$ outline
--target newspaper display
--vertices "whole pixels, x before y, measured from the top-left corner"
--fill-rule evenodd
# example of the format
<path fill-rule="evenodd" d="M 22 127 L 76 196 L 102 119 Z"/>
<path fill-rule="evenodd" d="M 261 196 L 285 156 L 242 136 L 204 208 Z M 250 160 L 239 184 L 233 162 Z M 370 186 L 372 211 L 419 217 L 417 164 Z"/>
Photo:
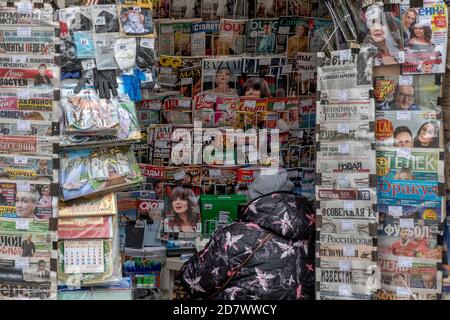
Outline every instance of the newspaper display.
<path fill-rule="evenodd" d="M 158 51 L 160 55 L 177 56 L 191 56 L 192 47 L 191 38 L 191 28 L 193 23 L 199 21 L 193 20 L 177 20 L 176 22 L 170 21 L 159 21 L 159 31 L 160 37 L 158 41 L 159 45 L 159 49 Z"/>
<path fill-rule="evenodd" d="M 12 155 L 6 155 L 0 154 L 0 179 L 17 180 L 35 180 L 42 181 L 57 182 L 58 178 L 58 172 L 54 165 L 58 163 L 58 160 L 47 157 L 28 156 Z"/>
<path fill-rule="evenodd" d="M 417 8 L 411 8 L 409 3 L 401 4 L 400 9 L 402 16 L 407 15 L 412 9 L 416 16 L 416 20 L 409 32 L 404 32 L 405 59 L 405 63 L 401 65 L 402 74 L 418 74 L 445 73 L 447 44 L 448 38 L 448 18 L 447 5 L 441 1 L 423 1 L 423 7 Z"/>
<path fill-rule="evenodd" d="M 320 260 L 316 275 L 317 279 L 316 298 L 326 300 L 356 299 L 373 300 L 378 287 L 379 275 L 376 271 L 378 214 L 376 210 L 377 194 L 375 135 L 374 125 L 375 115 L 375 102 L 372 96 L 372 60 L 362 53 L 356 54 L 349 50 L 331 52 L 329 57 L 319 52 L 317 72 L 317 82 L 316 143 L 316 168 L 315 191 L 317 218 L 317 256 Z M 309 72 L 308 78 L 314 80 L 316 70 L 302 70 L 300 66 L 306 66 L 301 61 L 307 56 L 296 54 L 300 72 Z M 365 261 L 366 269 L 352 269 L 351 264 L 360 261 Z M 326 261 L 335 267 L 324 267 L 321 262 Z"/>
<path fill-rule="evenodd" d="M 32 221 L 24 219 L 8 219 L 2 218 L 0 222 L 0 230 L 1 238 L 5 240 L 0 243 L 0 259 L 1 263 L 0 272 L 0 285 L 3 289 L 0 293 L 0 300 L 17 300 L 28 299 L 39 300 L 56 299 L 56 270 L 53 266 L 53 243 L 54 239 L 52 232 L 48 231 L 48 223 Z"/>
<path fill-rule="evenodd" d="M 47 121 L 56 121 L 58 116 L 57 111 L 57 100 L 54 94 L 54 91 L 50 89 L 47 90 L 43 89 L 29 89 L 29 91 L 23 91 L 12 88 L 10 89 L 2 89 L 0 93 L 0 117 L 7 119 L 38 120 Z"/>
<path fill-rule="evenodd" d="M 380 270 L 383 274 L 381 278 L 381 284 L 395 287 L 417 289 L 427 289 L 431 293 L 439 293 L 442 289 L 442 273 L 438 268 L 435 262 L 420 258 L 410 259 L 405 258 L 392 255 L 380 255 L 378 258 L 378 263 Z"/>

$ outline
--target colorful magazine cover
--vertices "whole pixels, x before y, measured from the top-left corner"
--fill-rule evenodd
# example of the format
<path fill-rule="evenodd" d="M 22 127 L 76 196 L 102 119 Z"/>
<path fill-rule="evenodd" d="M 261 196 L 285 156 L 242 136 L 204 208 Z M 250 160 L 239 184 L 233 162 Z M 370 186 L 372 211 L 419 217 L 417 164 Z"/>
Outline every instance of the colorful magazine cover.
<path fill-rule="evenodd" d="M 0 179 L 17 180 L 26 180 L 31 181 L 35 180 L 39 181 L 56 182 L 58 178 L 57 172 L 53 165 L 58 163 L 57 159 L 34 156 L 28 156 L 28 157 L 16 155 L 0 155 Z"/>
<path fill-rule="evenodd" d="M 316 54 L 312 53 L 300 53 L 294 54 L 292 72 L 289 73 L 288 96 L 293 96 L 293 97 L 314 95 L 316 94 L 317 80 L 317 65 Z"/>
<path fill-rule="evenodd" d="M 214 94 L 231 95 L 235 95 L 238 93 L 239 83 L 238 78 L 241 74 L 242 66 L 242 58 L 229 58 L 223 59 L 213 58 L 215 59 L 205 58 L 202 62 L 202 91 L 207 91 Z"/>
<path fill-rule="evenodd" d="M 379 213 L 379 219 L 381 224 L 387 217 L 406 218 L 418 220 L 424 220 L 443 221 L 445 212 L 444 201 L 445 200 L 435 201 L 407 200 L 403 199 L 391 199 L 379 198 L 378 200 L 377 209 Z"/>
<path fill-rule="evenodd" d="M 276 35 L 278 27 L 278 19 L 252 19 L 247 21 L 246 26 L 246 48 L 245 52 L 251 54 L 258 54 L 256 55 L 265 54 L 275 54 L 276 44 Z"/>
<path fill-rule="evenodd" d="M 382 76 L 374 78 L 374 95 L 376 102 L 376 109 L 386 111 L 422 111 L 426 112 L 431 111 L 439 112 L 438 99 L 440 95 L 440 86 L 437 82 L 435 76 L 431 75 L 418 75 L 416 76 Z"/>
<path fill-rule="evenodd" d="M 166 21 L 159 21 L 159 55 L 180 56 L 191 56 L 192 51 L 191 34 L 191 28 L 192 24 L 199 21 L 193 20 L 178 20 L 175 22 L 170 20 Z"/>
<path fill-rule="evenodd" d="M 220 26 L 220 20 L 213 20 L 209 21 L 205 21 L 192 23 L 191 36 L 191 56 L 211 56 L 218 55 L 217 51 L 218 45 L 218 41 Z"/>
<path fill-rule="evenodd" d="M 446 4 L 441 1 L 424 1 L 423 7 L 415 8 L 410 6 L 410 4 L 400 4 L 403 24 L 403 37 L 405 49 L 405 63 L 401 66 L 402 74 L 419 74 L 444 73 L 446 69 L 446 53 L 448 37 L 448 16 Z"/>
<path fill-rule="evenodd" d="M 411 200 L 434 201 L 439 201 L 442 197 L 440 189 L 440 183 L 436 181 L 428 181 L 406 180 L 386 180 L 380 179 L 378 182 L 378 187 L 377 189 L 379 198 L 393 198 Z"/>
<path fill-rule="evenodd" d="M 403 49 L 403 45 L 402 32 L 398 18 L 396 16 L 395 12 L 385 10 L 383 6 L 377 4 L 373 4 L 365 8 L 362 18 L 366 35 L 361 46 L 361 52 L 367 52 L 374 60 L 374 66 L 380 66 L 385 65 L 400 64 L 405 62 L 405 55 Z"/>
<path fill-rule="evenodd" d="M 414 180 L 435 181 L 444 182 L 445 180 L 444 169 L 443 153 L 438 149 L 430 149 L 416 148 L 412 149 L 410 154 L 399 154 L 396 148 L 378 148 L 376 152 L 377 154 L 377 171 L 378 179 L 385 180 L 393 179 L 396 180 Z"/>
<path fill-rule="evenodd" d="M 437 262 L 442 260 L 442 246 L 438 244 L 438 239 L 439 229 L 438 225 L 435 221 L 425 220 L 419 221 L 410 219 L 386 218 L 380 226 L 378 238 L 379 240 L 379 253 L 404 257 L 428 259 Z"/>
<path fill-rule="evenodd" d="M 240 55 L 245 53 L 245 30 L 246 20 L 221 19 L 220 21 L 218 42 L 217 43 L 217 51 L 216 55 L 221 56 L 225 56 L 232 55 L 230 56 Z"/>
<path fill-rule="evenodd" d="M 177 19 L 187 19 L 200 18 L 202 11 L 202 4 L 200 0 L 171 0 L 170 18 Z"/>
<path fill-rule="evenodd" d="M 120 23 L 121 31 L 124 36 L 131 37 L 154 37 L 154 25 L 152 15 L 152 9 L 147 7 L 139 6 L 131 6 L 123 5 L 119 7 L 119 19 Z"/>
<path fill-rule="evenodd" d="M 276 52 L 280 54 L 287 54 L 287 58 L 293 58 L 297 52 L 309 52 L 309 19 L 301 17 L 295 16 L 297 17 L 291 16 L 293 17 L 280 17 L 278 22 L 278 26 L 276 40 Z"/>
<path fill-rule="evenodd" d="M 376 135 L 377 144 L 381 146 L 392 146 L 402 148 L 438 148 L 443 146 L 443 130 L 441 122 L 441 115 L 435 112 L 407 111 L 376 111 L 377 118 L 376 123 Z"/>

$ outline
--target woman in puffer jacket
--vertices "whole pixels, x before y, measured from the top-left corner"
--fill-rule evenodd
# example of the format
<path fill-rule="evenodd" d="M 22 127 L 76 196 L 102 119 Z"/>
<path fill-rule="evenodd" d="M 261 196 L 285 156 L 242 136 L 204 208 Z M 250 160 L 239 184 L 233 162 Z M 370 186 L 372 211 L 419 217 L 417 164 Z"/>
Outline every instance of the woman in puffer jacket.
<path fill-rule="evenodd" d="M 245 300 L 266 299 L 290 299 L 307 300 L 314 299 L 314 245 L 315 213 L 313 207 L 307 199 L 291 192 L 294 187 L 285 170 L 281 168 L 276 175 L 260 175 L 249 188 L 250 201 L 243 213 L 240 222 L 236 222 L 217 230 L 205 248 L 184 264 L 181 270 L 181 282 L 192 298 L 227 300 L 241 299 Z"/>

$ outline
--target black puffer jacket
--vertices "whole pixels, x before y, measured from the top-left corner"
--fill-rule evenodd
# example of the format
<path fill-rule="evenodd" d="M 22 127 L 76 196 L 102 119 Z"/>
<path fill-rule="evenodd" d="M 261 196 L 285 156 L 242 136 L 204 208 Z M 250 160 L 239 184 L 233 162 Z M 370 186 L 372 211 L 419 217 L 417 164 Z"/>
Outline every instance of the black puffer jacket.
<path fill-rule="evenodd" d="M 199 298 L 206 299 L 218 290 L 258 244 L 269 233 L 273 233 L 273 238 L 260 248 L 247 264 L 215 298 L 221 300 L 246 299 L 314 299 L 314 243 L 315 213 L 311 205 L 306 198 L 289 192 L 276 192 L 254 199 L 245 210 L 241 222 L 233 223 L 216 231 L 205 249 L 185 263 L 181 270 L 181 281 L 186 290 L 191 293 L 193 298 Z"/>

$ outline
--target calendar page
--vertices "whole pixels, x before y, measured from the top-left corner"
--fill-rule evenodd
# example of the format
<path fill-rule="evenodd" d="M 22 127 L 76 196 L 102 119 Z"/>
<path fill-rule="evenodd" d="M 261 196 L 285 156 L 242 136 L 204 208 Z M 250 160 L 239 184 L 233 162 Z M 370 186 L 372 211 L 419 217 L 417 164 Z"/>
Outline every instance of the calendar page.
<path fill-rule="evenodd" d="M 77 240 L 73 241 L 64 241 L 64 261 L 65 273 L 69 274 L 80 273 L 100 273 L 104 272 L 104 259 L 103 240 Z"/>

